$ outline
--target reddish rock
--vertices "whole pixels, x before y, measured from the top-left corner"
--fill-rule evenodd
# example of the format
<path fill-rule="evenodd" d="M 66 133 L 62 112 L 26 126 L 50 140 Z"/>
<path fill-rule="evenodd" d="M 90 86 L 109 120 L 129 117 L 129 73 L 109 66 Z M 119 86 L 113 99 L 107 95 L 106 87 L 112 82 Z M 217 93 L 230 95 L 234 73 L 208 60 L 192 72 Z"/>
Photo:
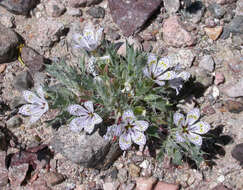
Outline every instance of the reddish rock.
<path fill-rule="evenodd" d="M 204 30 L 209 38 L 213 40 L 217 40 L 221 34 L 223 30 L 223 27 L 221 26 L 217 26 L 212 28 L 209 27 L 205 27 Z"/>
<path fill-rule="evenodd" d="M 192 37 L 190 33 L 183 28 L 177 16 L 172 16 L 165 20 L 165 21 L 162 28 L 163 36 L 164 41 L 169 45 L 177 47 L 182 47 L 191 46 L 195 43 L 195 39 Z"/>
<path fill-rule="evenodd" d="M 142 177 L 140 177 L 136 179 L 136 190 L 151 190 L 154 185 L 156 184 L 157 180 L 157 178 L 152 177 L 148 178 Z"/>
<path fill-rule="evenodd" d="M 243 103 L 236 101 L 231 100 L 227 100 L 225 103 L 225 105 L 228 111 L 234 113 L 239 113 L 243 111 Z"/>
<path fill-rule="evenodd" d="M 159 181 L 161 182 L 158 182 L 154 189 L 155 190 L 179 190 L 179 185 L 174 184 L 170 184 L 165 182 Z"/>
<path fill-rule="evenodd" d="M 38 179 L 31 184 L 26 187 L 26 189 L 31 190 L 50 190 L 52 189 L 48 187 L 45 180 L 44 181 L 43 177 L 38 177 Z"/>
<path fill-rule="evenodd" d="M 61 183 L 65 180 L 65 176 L 59 173 L 53 172 L 48 172 L 50 173 L 46 173 L 44 177 L 45 181 L 46 179 L 47 184 L 53 186 Z"/>
<path fill-rule="evenodd" d="M 204 114 L 208 115 L 212 115 L 212 114 L 216 113 L 216 112 L 213 107 L 209 105 L 210 106 L 205 106 L 202 110 Z"/>
<path fill-rule="evenodd" d="M 0 190 L 3 186 L 7 185 L 8 181 L 8 171 L 6 167 L 6 152 L 4 151 L 0 151 Z"/>
<path fill-rule="evenodd" d="M 234 98 L 239 97 L 243 97 L 243 78 L 238 81 L 235 81 L 233 84 L 233 82 L 227 86 L 222 89 L 223 93 L 230 97 Z"/>
<path fill-rule="evenodd" d="M 222 184 L 218 185 L 211 190 L 232 190 L 226 187 Z"/>
<path fill-rule="evenodd" d="M 14 187 L 19 186 L 21 185 L 25 178 L 28 170 L 29 168 L 29 164 L 25 163 L 23 164 L 16 166 L 18 165 L 16 165 L 12 167 L 9 168 L 9 170 L 8 174 L 11 185 L 12 186 Z"/>
<path fill-rule="evenodd" d="M 145 0 L 118 0 L 109 0 L 109 6 L 113 20 L 119 27 L 122 31 L 125 36 L 130 36 L 137 32 L 146 22 L 154 13 L 155 11 L 159 9 L 160 5 L 162 2 L 162 0 L 155 0 L 151 1 Z"/>
<path fill-rule="evenodd" d="M 4 72 L 6 68 L 6 64 L 0 64 L 0 73 L 3 73 Z"/>
<path fill-rule="evenodd" d="M 216 72 L 215 74 L 215 78 L 214 83 L 216 85 L 222 84 L 225 80 L 225 78 L 223 74 L 223 73 Z"/>

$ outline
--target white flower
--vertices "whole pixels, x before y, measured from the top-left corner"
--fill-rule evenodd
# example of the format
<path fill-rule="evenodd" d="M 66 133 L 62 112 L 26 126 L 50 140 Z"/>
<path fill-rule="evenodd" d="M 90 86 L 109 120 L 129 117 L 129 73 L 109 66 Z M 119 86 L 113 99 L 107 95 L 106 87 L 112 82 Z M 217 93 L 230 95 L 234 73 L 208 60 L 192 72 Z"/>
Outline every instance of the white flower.
<path fill-rule="evenodd" d="M 76 44 L 76 46 L 74 47 L 85 49 L 87 51 L 93 51 L 100 45 L 102 37 L 103 32 L 103 28 L 99 28 L 96 32 L 94 27 L 91 23 L 87 23 L 89 24 L 85 25 L 84 29 L 82 34 L 77 34 L 76 32 L 73 36 L 73 39 Z"/>
<path fill-rule="evenodd" d="M 87 68 L 87 72 L 91 74 L 95 77 L 98 76 L 98 73 L 95 67 L 96 62 L 99 61 L 103 60 L 104 61 L 107 63 L 109 63 L 110 59 L 110 56 L 106 56 L 98 57 L 97 58 L 93 56 L 91 56 L 88 60 Z"/>
<path fill-rule="evenodd" d="M 165 81 L 171 80 L 175 78 L 176 78 L 176 72 L 174 71 L 168 70 L 173 67 L 173 66 L 169 58 L 165 57 L 160 59 L 157 61 L 157 57 L 155 55 L 151 54 L 149 54 L 148 59 L 148 64 L 145 68 L 143 72 L 144 72 L 145 76 L 149 77 L 153 80 L 159 85 L 161 86 L 165 85 Z"/>
<path fill-rule="evenodd" d="M 200 112 L 198 108 L 196 108 L 188 112 L 186 120 L 185 119 L 183 114 L 176 112 L 173 117 L 174 124 L 179 127 L 181 131 L 176 133 L 176 138 L 178 142 L 184 142 L 186 138 L 187 139 L 197 146 L 201 146 L 202 144 L 202 137 L 199 135 L 204 134 L 205 134 L 210 130 L 210 126 L 208 123 L 201 121 L 195 122 L 199 119 L 200 115 Z"/>
<path fill-rule="evenodd" d="M 42 88 L 41 86 L 37 88 L 37 92 L 38 96 L 37 96 L 33 93 L 30 91 L 23 91 L 23 96 L 26 101 L 31 104 L 22 105 L 24 106 L 20 107 L 19 112 L 20 113 L 27 116 L 30 116 L 30 122 L 31 124 L 35 122 L 40 119 L 40 118 L 44 113 L 48 111 L 49 108 L 48 103 L 45 99 L 44 97 L 44 93 Z"/>
<path fill-rule="evenodd" d="M 132 144 L 132 141 L 137 144 L 141 146 L 145 145 L 146 143 L 146 138 L 144 134 L 144 132 L 149 126 L 148 122 L 146 121 L 141 120 L 137 120 L 135 116 L 134 115 L 132 110 L 128 110 L 124 112 L 122 116 L 122 123 L 118 125 L 113 125 L 109 127 L 108 127 L 106 135 L 104 136 L 106 139 L 110 139 L 115 136 L 120 136 L 119 139 L 119 143 L 120 147 L 122 150 L 126 150 L 129 149 Z"/>
<path fill-rule="evenodd" d="M 101 117 L 98 114 L 94 113 L 93 103 L 91 101 L 87 101 L 84 103 L 84 107 L 76 104 L 72 105 L 71 104 L 68 108 L 68 112 L 72 115 L 76 116 L 80 116 L 75 118 L 69 124 L 72 131 L 76 132 L 80 132 L 83 128 L 87 133 L 91 134 L 94 129 L 94 126 L 97 124 L 101 123 L 103 121 Z"/>

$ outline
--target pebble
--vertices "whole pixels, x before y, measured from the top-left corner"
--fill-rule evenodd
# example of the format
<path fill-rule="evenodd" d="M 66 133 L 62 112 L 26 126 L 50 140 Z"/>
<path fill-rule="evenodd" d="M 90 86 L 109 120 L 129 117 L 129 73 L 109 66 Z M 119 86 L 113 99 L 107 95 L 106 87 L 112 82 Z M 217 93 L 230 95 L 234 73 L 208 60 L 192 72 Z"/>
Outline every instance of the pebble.
<path fill-rule="evenodd" d="M 236 15 L 243 16 L 243 0 L 238 0 L 237 2 Z"/>
<path fill-rule="evenodd" d="M 69 6 L 74 8 L 85 7 L 87 2 L 87 0 L 69 0 Z"/>
<path fill-rule="evenodd" d="M 129 175 L 133 178 L 138 177 L 140 173 L 141 170 L 142 169 L 134 164 L 129 164 Z"/>
<path fill-rule="evenodd" d="M 28 163 L 24 163 L 20 165 L 17 165 L 9 167 L 8 178 L 9 176 L 10 183 L 12 187 L 20 186 L 24 180 L 26 176 L 27 172 L 29 168 L 29 164 Z"/>
<path fill-rule="evenodd" d="M 88 14 L 94 18 L 104 18 L 105 16 L 105 9 L 99 6 L 95 7 L 92 7 L 90 8 L 86 11 L 87 13 Z"/>
<path fill-rule="evenodd" d="M 5 134 L 0 131 L 0 150 L 6 150 L 7 146 L 7 142 L 6 139 Z"/>
<path fill-rule="evenodd" d="M 232 83 L 229 85 L 223 88 L 222 91 L 228 96 L 234 98 L 238 97 L 242 97 L 243 95 L 243 78 L 241 78 L 238 82 L 234 81 L 236 82 Z"/>
<path fill-rule="evenodd" d="M 3 73 L 4 72 L 6 68 L 6 64 L 0 64 L 0 73 Z"/>
<path fill-rule="evenodd" d="M 20 73 L 14 78 L 13 84 L 16 89 L 20 91 L 25 90 L 27 90 L 31 88 L 34 84 L 34 83 L 33 79 L 31 75 L 28 71 L 24 71 Z"/>
<path fill-rule="evenodd" d="M 212 56 L 210 55 L 204 55 L 199 62 L 199 65 L 198 66 L 208 71 L 212 72 L 214 71 L 215 63 Z"/>
<path fill-rule="evenodd" d="M 163 0 L 164 6 L 167 11 L 167 12 L 171 13 L 175 13 L 179 10 L 180 6 L 180 0 L 172 0 L 174 1 L 168 0 L 164 0 L 164 2 Z"/>
<path fill-rule="evenodd" d="M 116 181 L 114 182 L 104 183 L 103 185 L 103 189 L 106 190 L 117 190 L 120 184 L 118 184 L 120 183 Z"/>
<path fill-rule="evenodd" d="M 220 175 L 217 179 L 217 181 L 221 183 L 224 182 L 225 178 L 223 175 Z"/>
<path fill-rule="evenodd" d="M 155 190 L 179 190 L 179 185 L 171 184 L 165 182 L 159 181 L 161 182 L 158 182 L 154 189 Z"/>
<path fill-rule="evenodd" d="M 0 16 L 0 23 L 5 26 L 5 27 L 10 28 L 14 27 L 14 23 L 15 17 L 11 15 L 12 16 L 3 14 L 1 15 Z"/>
<path fill-rule="evenodd" d="M 179 65 L 181 69 L 191 68 L 189 67 L 191 67 L 193 62 L 195 58 L 195 55 L 192 50 L 188 49 L 181 49 L 174 54 L 169 54 L 169 58 L 170 56 L 171 58 L 175 64 L 175 65 Z"/>
<path fill-rule="evenodd" d="M 153 47 L 151 43 L 152 42 L 146 41 L 141 45 L 143 46 L 143 50 L 148 53 L 152 51 L 153 49 Z"/>
<path fill-rule="evenodd" d="M 181 47 L 192 46 L 194 43 L 195 45 L 195 38 L 188 32 L 183 28 L 180 22 L 179 17 L 176 16 L 172 16 L 165 20 L 162 27 L 163 39 L 167 44 L 176 47 Z"/>
<path fill-rule="evenodd" d="M 120 190 L 134 190 L 135 185 L 137 184 L 134 183 L 128 183 L 126 184 L 122 184 L 119 189 Z"/>
<path fill-rule="evenodd" d="M 3 188 L 4 190 L 4 186 L 8 184 L 8 171 L 6 167 L 6 152 L 4 151 L 0 151 L 0 188 Z M 1 144 L 0 146 L 1 148 Z"/>
<path fill-rule="evenodd" d="M 223 17 L 226 12 L 224 8 L 221 6 L 215 3 L 213 3 L 208 6 L 208 10 L 212 13 L 214 17 L 219 19 Z"/>
<path fill-rule="evenodd" d="M 224 74 L 219 72 L 216 72 L 215 74 L 215 78 L 214 83 L 215 85 L 219 85 L 223 83 L 224 83 L 225 79 Z"/>
<path fill-rule="evenodd" d="M 157 178 L 153 177 L 146 178 L 144 177 L 140 177 L 136 179 L 136 190 L 151 190 L 154 185 L 156 184 L 157 180 Z"/>
<path fill-rule="evenodd" d="M 223 27 L 221 26 L 217 26 L 212 28 L 208 27 L 204 27 L 204 30 L 209 38 L 213 40 L 217 40 L 221 34 L 223 30 Z"/>
<path fill-rule="evenodd" d="M 60 0 L 50 0 L 52 1 L 48 1 L 46 4 L 46 9 L 47 15 L 54 17 L 58 17 L 62 15 L 66 10 L 65 6 L 64 6 Z"/>
<path fill-rule="evenodd" d="M 218 185 L 211 190 L 232 190 L 230 189 L 229 189 L 222 184 L 220 184 Z"/>
<path fill-rule="evenodd" d="M 50 173 L 46 173 L 44 178 L 45 178 L 46 181 L 48 185 L 54 186 L 61 183 L 65 180 L 65 176 L 59 173 L 53 172 L 48 172 Z"/>
<path fill-rule="evenodd" d="M 22 119 L 17 115 L 15 116 L 14 116 L 8 120 L 6 122 L 6 126 L 9 128 L 16 128 L 20 127 L 22 123 Z"/>
<path fill-rule="evenodd" d="M 67 10 L 67 14 L 71 16 L 82 16 L 82 10 L 81 9 L 71 8 L 73 7 L 68 7 Z"/>
<path fill-rule="evenodd" d="M 205 87 L 206 87 L 210 86 L 213 82 L 213 78 L 205 69 L 198 67 L 192 67 L 192 69 L 191 67 L 189 71 L 195 78 L 196 76 L 196 81 L 203 85 Z"/>
<path fill-rule="evenodd" d="M 227 110 L 232 113 L 239 113 L 243 111 L 243 103 L 236 101 L 230 100 L 228 100 L 224 103 Z"/>
<path fill-rule="evenodd" d="M 185 13 L 185 14 L 188 20 L 189 19 L 192 23 L 196 24 L 200 22 L 202 17 L 203 17 L 205 11 L 205 7 L 202 1 L 194 1 L 193 4 L 193 6 L 185 6 L 187 7 Z M 189 2 L 191 3 L 191 1 L 186 1 Z M 194 8 L 195 7 L 197 8 Z"/>
<path fill-rule="evenodd" d="M 115 40 L 113 41 L 118 40 L 121 38 L 121 37 L 116 30 L 115 30 L 111 28 L 109 28 L 107 32 L 107 35 L 112 39 L 110 40 Z"/>
<path fill-rule="evenodd" d="M 148 160 L 144 160 L 139 166 L 144 169 L 147 169 L 149 166 L 149 161 Z"/>
<path fill-rule="evenodd" d="M 121 183 L 125 183 L 123 182 L 127 181 L 128 176 L 128 172 L 127 169 L 123 168 L 121 168 L 120 170 L 119 168 L 118 176 L 117 174 L 118 179 Z"/>

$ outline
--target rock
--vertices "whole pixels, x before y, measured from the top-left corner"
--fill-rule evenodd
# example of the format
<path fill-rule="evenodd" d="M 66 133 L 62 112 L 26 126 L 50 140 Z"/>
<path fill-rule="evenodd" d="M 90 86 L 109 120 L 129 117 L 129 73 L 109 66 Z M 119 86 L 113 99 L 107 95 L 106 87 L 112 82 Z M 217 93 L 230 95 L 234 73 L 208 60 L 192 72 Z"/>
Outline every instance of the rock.
<path fill-rule="evenodd" d="M 68 7 L 67 10 L 67 14 L 71 16 L 82 16 L 82 11 L 83 10 L 79 9 Z"/>
<path fill-rule="evenodd" d="M 139 176 L 141 170 L 142 169 L 134 164 L 129 164 L 129 175 L 134 178 Z"/>
<path fill-rule="evenodd" d="M 122 184 L 120 188 L 118 189 L 121 190 L 134 190 L 134 188 L 136 184 L 134 183 L 129 183 L 127 184 Z"/>
<path fill-rule="evenodd" d="M 38 176 L 37 180 L 36 180 L 32 183 L 26 187 L 26 189 L 31 190 L 50 190 L 52 189 L 48 187 L 45 180 L 44 181 L 43 177 L 40 177 Z"/>
<path fill-rule="evenodd" d="M 15 60 L 17 57 L 17 48 L 19 44 L 20 46 L 20 39 L 18 35 L 13 30 L 6 28 L 2 25 L 0 24 L 0 60 L 0 64 L 3 63 L 9 62 Z"/>
<path fill-rule="evenodd" d="M 208 6 L 208 10 L 211 12 L 214 17 L 219 19 L 223 17 L 226 12 L 224 8 L 221 6 L 215 3 L 213 3 Z"/>
<path fill-rule="evenodd" d="M 195 23 L 199 23 L 201 19 L 204 14 L 205 10 L 205 8 L 204 4 L 200 1 L 196 1 L 192 2 L 190 0 L 186 1 L 186 2 L 190 2 L 189 3 L 185 3 L 185 1 L 184 2 L 185 4 L 189 4 L 184 7 L 186 7 L 185 14 L 186 18 L 190 20 L 191 22 L 197 24 Z"/>
<path fill-rule="evenodd" d="M 20 186 L 24 180 L 26 176 L 27 172 L 29 168 L 29 164 L 25 163 L 24 163 L 20 165 L 16 165 L 13 167 L 9 167 L 9 170 L 8 174 L 11 186 L 13 187 Z"/>
<path fill-rule="evenodd" d="M 116 182 L 112 182 L 104 183 L 103 185 L 103 189 L 106 190 L 117 190 L 118 189 L 120 184 L 118 183 L 120 182 L 114 181 Z"/>
<path fill-rule="evenodd" d="M 60 173 L 53 172 L 49 172 L 45 174 L 44 178 L 46 181 L 48 186 L 50 184 L 52 186 L 54 186 L 61 183 L 66 179 L 65 176 Z"/>
<path fill-rule="evenodd" d="M 201 84 L 205 87 L 209 87 L 213 82 L 213 77 L 208 73 L 209 72 L 199 67 L 193 67 L 191 68 L 190 68 L 189 72 L 191 73 L 193 77 L 195 77 L 197 82 Z"/>
<path fill-rule="evenodd" d="M 120 1 L 114 0 L 108 0 L 109 4 L 110 11 L 114 22 L 117 24 L 122 31 L 125 36 L 130 36 L 139 31 L 144 25 L 151 16 L 159 9 L 162 2 L 162 0 L 152 0 L 154 1 L 140 0 L 138 1 L 136 0 Z"/>
<path fill-rule="evenodd" d="M 5 134 L 0 131 L 0 150 L 6 150 L 7 148 L 7 143 L 6 139 Z"/>
<path fill-rule="evenodd" d="M 163 36 L 163 40 L 169 45 L 176 47 L 182 47 L 191 46 L 195 43 L 195 39 L 191 36 L 191 34 L 184 29 L 180 23 L 179 18 L 176 16 L 172 16 L 165 20 L 162 28 Z"/>
<path fill-rule="evenodd" d="M 119 35 L 117 31 L 116 31 L 111 28 L 109 28 L 107 34 L 110 38 L 110 39 L 116 41 L 114 40 L 119 40 L 121 36 Z"/>
<path fill-rule="evenodd" d="M 239 113 L 243 111 L 243 103 L 231 100 L 227 100 L 225 103 L 225 105 L 228 111 L 232 113 Z"/>
<path fill-rule="evenodd" d="M 140 177 L 136 179 L 136 190 L 151 190 L 152 188 L 156 183 L 157 182 L 157 178 L 153 177 L 146 178 L 144 177 Z"/>
<path fill-rule="evenodd" d="M 221 38 L 224 39 L 225 39 L 229 37 L 230 33 L 237 34 L 243 34 L 243 16 L 235 16 L 229 24 L 224 27 L 224 31 Z"/>
<path fill-rule="evenodd" d="M 105 16 L 105 9 L 99 6 L 95 7 L 92 7 L 87 10 L 86 13 L 95 18 L 104 18 Z"/>
<path fill-rule="evenodd" d="M 121 168 L 120 170 L 119 168 L 118 175 L 118 180 L 121 182 L 119 183 L 123 183 L 127 181 L 128 176 L 128 172 L 125 168 Z"/>
<path fill-rule="evenodd" d="M 3 73 L 4 72 L 6 68 L 6 64 L 1 64 L 0 67 L 0 73 Z"/>
<path fill-rule="evenodd" d="M 170 184 L 165 182 L 159 181 L 161 182 L 158 182 L 154 189 L 155 190 L 179 190 L 179 185 L 174 184 Z"/>
<path fill-rule="evenodd" d="M 211 190 L 232 190 L 226 187 L 222 184 L 220 184 L 218 185 Z"/>
<path fill-rule="evenodd" d="M 20 91 L 29 89 L 30 88 L 34 85 L 33 79 L 31 75 L 28 71 L 23 71 L 14 78 L 13 84 L 16 89 Z"/>
<path fill-rule="evenodd" d="M 60 153 L 68 159 L 75 163 L 88 168 L 104 169 L 110 166 L 118 156 L 122 153 L 120 149 L 118 144 L 112 144 L 108 141 L 101 137 L 97 131 L 91 135 L 85 134 L 85 132 L 81 133 L 76 133 L 72 131 L 66 126 L 62 126 L 56 131 L 51 143 L 52 146 L 55 151 Z"/>
<path fill-rule="evenodd" d="M 221 34 L 223 30 L 223 27 L 221 26 L 217 26 L 212 28 L 208 27 L 204 27 L 204 30 L 209 38 L 213 40 L 217 40 Z"/>
<path fill-rule="evenodd" d="M 236 1 L 237 0 L 215 0 L 216 3 L 219 4 L 223 5 L 226 4 L 232 3 Z"/>
<path fill-rule="evenodd" d="M 24 46 L 21 51 L 21 57 L 24 63 L 29 69 L 30 71 L 34 73 L 38 71 L 42 71 L 44 68 L 44 57 L 40 55 L 40 54 L 30 47 L 26 46 Z"/>
<path fill-rule="evenodd" d="M 225 79 L 224 74 L 219 72 L 217 72 L 216 71 L 215 76 L 214 84 L 217 85 L 224 83 Z"/>
<path fill-rule="evenodd" d="M 15 17 L 11 15 L 7 15 L 3 14 L 1 15 L 0 16 L 0 23 L 5 26 L 5 27 L 10 28 L 14 27 L 14 23 Z"/>
<path fill-rule="evenodd" d="M 216 113 L 216 112 L 212 106 L 211 105 L 207 105 L 209 106 L 206 106 L 202 108 L 202 112 L 207 115 L 212 115 Z"/>
<path fill-rule="evenodd" d="M 69 0 L 69 6 L 76 8 L 81 7 L 90 6 L 101 3 L 103 1 L 101 0 Z"/>
<path fill-rule="evenodd" d="M 243 0 L 238 0 L 237 2 L 236 15 L 243 16 Z"/>
<path fill-rule="evenodd" d="M 228 86 L 227 86 L 223 89 L 221 90 L 228 96 L 234 98 L 238 97 L 242 97 L 243 95 L 243 78 L 241 78 L 237 83 L 236 81 Z"/>
<path fill-rule="evenodd" d="M 150 52 L 153 50 L 153 47 L 151 43 L 152 42 L 146 41 L 143 43 L 143 49 L 144 51 L 149 53 Z"/>
<path fill-rule="evenodd" d="M 212 56 L 210 55 L 204 55 L 201 59 L 198 66 L 202 68 L 211 72 L 215 71 L 214 70 L 215 64 Z"/>
<path fill-rule="evenodd" d="M 0 1 L 0 6 L 2 6 L 6 8 L 6 9 L 12 13 L 20 15 L 28 15 L 30 10 L 34 8 L 39 2 L 39 0 L 16 0 L 18 1 L 14 0 L 3 0 L 5 1 Z"/>
<path fill-rule="evenodd" d="M 175 13 L 179 10 L 180 6 L 180 1 L 178 0 L 172 0 L 174 1 L 168 0 L 164 0 L 164 6 L 167 11 L 167 12 L 171 13 Z"/>
<path fill-rule="evenodd" d="M 168 56 L 174 64 L 175 65 L 179 65 L 179 67 L 183 69 L 188 68 L 190 68 L 194 60 L 195 56 L 195 55 L 192 50 L 188 49 L 181 49 L 178 51 L 177 49 L 176 52 L 170 52 L 169 51 Z"/>
<path fill-rule="evenodd" d="M 52 1 L 47 1 L 45 8 L 46 8 L 47 15 L 54 17 L 58 17 L 62 15 L 66 10 L 66 9 L 60 0 L 50 0 Z"/>
<path fill-rule="evenodd" d="M 87 0 L 86 6 L 90 6 L 98 4 L 102 2 L 104 0 Z"/>
<path fill-rule="evenodd" d="M 17 115 L 15 116 L 14 116 L 8 120 L 6 122 L 6 126 L 9 128 L 16 128 L 20 127 L 22 123 L 22 119 Z"/>
<path fill-rule="evenodd" d="M 22 105 L 27 103 L 23 97 L 24 96 L 15 96 L 17 97 L 13 97 L 9 105 L 10 107 L 10 109 L 14 109 L 20 107 Z"/>
<path fill-rule="evenodd" d="M 0 151 L 0 187 L 1 189 L 8 184 L 8 171 L 6 167 L 6 152 L 4 151 Z"/>

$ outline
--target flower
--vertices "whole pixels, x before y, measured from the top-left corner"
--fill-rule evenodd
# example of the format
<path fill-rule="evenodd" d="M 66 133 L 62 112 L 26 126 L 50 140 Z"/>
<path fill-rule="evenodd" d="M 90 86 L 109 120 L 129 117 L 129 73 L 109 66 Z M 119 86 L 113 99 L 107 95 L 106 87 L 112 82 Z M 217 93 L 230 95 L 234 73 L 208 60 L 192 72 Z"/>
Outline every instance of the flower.
<path fill-rule="evenodd" d="M 184 142 L 186 138 L 194 144 L 198 146 L 201 146 L 202 144 L 202 137 L 199 135 L 204 134 L 206 134 L 210 129 L 210 125 L 207 123 L 202 121 L 198 121 L 198 120 L 200 116 L 200 112 L 198 108 L 196 108 L 188 112 L 186 120 L 185 119 L 183 114 L 176 112 L 173 117 L 174 124 L 179 127 L 181 131 L 176 133 L 176 138 L 177 142 Z"/>
<path fill-rule="evenodd" d="M 146 138 L 144 134 L 144 131 L 149 127 L 149 123 L 146 121 L 141 120 L 137 120 L 132 110 L 127 110 L 123 113 L 122 117 L 122 121 L 123 122 L 118 125 L 113 125 L 109 127 L 108 127 L 106 135 L 104 137 L 107 139 L 111 139 L 115 136 L 120 136 L 119 139 L 119 143 L 121 150 L 125 150 L 129 149 L 132 144 L 132 141 L 138 145 L 142 146 L 146 144 Z"/>
<path fill-rule="evenodd" d="M 99 28 L 96 32 L 94 27 L 91 23 L 87 23 L 89 24 L 85 25 L 84 29 L 82 34 L 75 33 L 73 36 L 73 39 L 76 44 L 75 47 L 85 49 L 85 50 L 90 52 L 93 51 L 100 45 L 102 37 L 103 32 L 103 28 Z"/>
<path fill-rule="evenodd" d="M 30 116 L 30 122 L 31 124 L 35 122 L 40 119 L 40 118 L 44 113 L 48 111 L 49 108 L 48 103 L 45 99 L 44 97 L 44 93 L 42 88 L 41 86 L 37 88 L 37 92 L 38 96 L 36 96 L 33 92 L 25 90 L 24 92 L 23 90 L 23 95 L 24 99 L 30 104 L 23 105 L 19 110 L 19 113 L 28 116 Z"/>
<path fill-rule="evenodd" d="M 72 105 L 71 104 L 68 108 L 68 112 L 72 115 L 76 116 L 80 116 L 75 118 L 69 124 L 72 131 L 76 132 L 80 132 L 83 128 L 87 133 L 91 134 L 94 129 L 94 126 L 97 124 L 101 123 L 103 121 L 101 117 L 98 114 L 94 113 L 93 103 L 91 101 L 87 101 L 84 103 L 84 107 L 76 104 Z"/>
<path fill-rule="evenodd" d="M 124 88 L 120 91 L 123 93 L 128 93 L 128 96 L 134 96 L 134 90 L 132 88 L 131 84 L 129 82 L 125 82 L 124 84 Z"/>

